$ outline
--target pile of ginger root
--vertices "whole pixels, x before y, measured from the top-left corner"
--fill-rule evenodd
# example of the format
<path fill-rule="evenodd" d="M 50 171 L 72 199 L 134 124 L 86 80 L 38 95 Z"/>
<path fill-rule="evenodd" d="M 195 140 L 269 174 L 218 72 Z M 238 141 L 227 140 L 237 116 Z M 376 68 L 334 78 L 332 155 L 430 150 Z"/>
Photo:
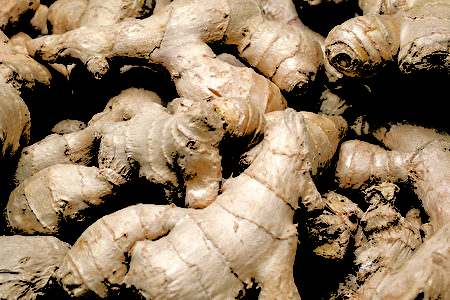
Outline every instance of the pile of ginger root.
<path fill-rule="evenodd" d="M 450 73 L 450 3 L 446 0 L 84 0 L 3 0 L 0 9 L 0 260 L 0 299 L 209 299 L 381 299 L 450 299 L 450 136 L 446 103 Z"/>

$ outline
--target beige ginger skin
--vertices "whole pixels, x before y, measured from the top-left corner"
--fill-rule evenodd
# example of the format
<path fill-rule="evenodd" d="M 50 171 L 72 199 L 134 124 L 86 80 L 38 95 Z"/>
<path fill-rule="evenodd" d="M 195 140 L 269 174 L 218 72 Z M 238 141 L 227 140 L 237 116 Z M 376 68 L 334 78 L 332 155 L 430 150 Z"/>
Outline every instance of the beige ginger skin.
<path fill-rule="evenodd" d="M 450 51 L 450 12 L 447 0 L 416 0 L 414 1 L 405 1 L 406 5 L 391 15 L 383 15 L 369 14 L 351 19 L 332 29 L 325 40 L 326 48 L 325 53 L 330 63 L 339 71 L 348 76 L 367 77 L 377 73 L 387 64 L 395 61 L 403 73 L 410 73 L 422 70 L 438 70 L 449 73 Z M 370 3 L 362 1 L 361 6 L 367 11 L 372 11 Z"/>
<path fill-rule="evenodd" d="M 92 165 L 97 159 L 98 147 L 95 147 L 95 142 L 98 138 L 97 130 L 107 122 L 115 122 L 129 120 L 135 116 L 139 111 L 152 103 L 161 103 L 160 97 L 153 92 L 141 89 L 134 88 L 130 88 L 123 91 L 118 95 L 112 98 L 106 105 L 104 111 L 94 116 L 87 127 L 82 130 L 78 130 L 64 134 L 52 134 L 37 143 L 28 146 L 23 149 L 16 168 L 15 179 L 16 184 L 19 184 L 32 175 L 43 169 L 56 164 L 71 164 Z"/>
<path fill-rule="evenodd" d="M 402 267 L 384 278 L 378 286 L 374 294 L 374 299 L 413 299 L 423 291 L 426 298 L 448 297 L 449 276 L 448 271 L 444 266 L 448 265 L 450 256 L 449 231 L 448 221 L 450 217 L 450 142 L 447 135 L 442 135 L 426 129 L 415 129 L 408 125 L 394 127 L 385 134 L 380 134 L 379 137 L 397 150 L 387 151 L 378 146 L 355 140 L 342 143 L 336 174 L 337 178 L 342 187 L 358 188 L 365 185 L 371 181 L 401 181 L 409 183 L 420 200 L 425 211 L 429 217 L 433 233 L 428 236 L 424 243 Z M 402 132 L 410 138 L 404 138 L 400 135 L 395 135 Z"/>
<path fill-rule="evenodd" d="M 100 26 L 113 24 L 128 18 L 144 18 L 149 16 L 153 11 L 155 5 L 155 1 L 135 0 L 110 0 L 106 1 L 96 0 L 56 0 L 49 8 L 48 20 L 52 25 L 52 34 L 60 34 L 75 29 L 82 26 Z"/>
<path fill-rule="evenodd" d="M 40 0 L 6 0 L 2 2 L 0 9 L 0 30 L 5 30 L 5 28 L 17 25 L 21 18 L 26 14 L 32 13 L 37 10 L 40 4 Z"/>
<path fill-rule="evenodd" d="M 27 88 L 30 89 L 39 84 L 46 85 L 50 84 L 51 76 L 49 71 L 43 66 L 27 55 L 15 49 L 9 38 L 0 31 L 0 142 L 0 158 L 14 155 L 19 149 L 28 143 L 30 136 L 30 113 L 28 108 L 20 96 L 20 90 Z"/>
<path fill-rule="evenodd" d="M 359 230 L 355 237 L 355 254 L 354 262 L 357 268 L 355 273 L 347 277 L 345 283 L 341 283 L 340 288 L 334 299 L 372 299 L 379 284 L 389 273 L 401 268 L 420 246 L 422 242 L 420 230 L 422 225 L 419 214 L 419 210 L 414 208 L 408 211 L 403 217 L 395 206 L 396 195 L 399 190 L 398 186 L 392 183 L 384 182 L 364 190 L 365 199 L 370 205 L 361 217 Z"/>
<path fill-rule="evenodd" d="M 289 91 L 296 89 L 300 92 L 313 81 L 319 65 L 320 53 L 309 35 L 297 27 L 267 19 L 257 1 L 221 1 L 183 0 L 173 2 L 157 13 L 143 20 L 127 20 L 100 29 L 88 26 L 82 27 L 62 35 L 54 35 L 36 39 L 28 44 L 29 51 L 33 56 L 52 62 L 70 61 L 69 57 L 80 59 L 91 72 L 100 76 L 108 70 L 110 62 L 123 58 L 143 59 L 148 63 L 162 64 L 172 76 L 180 96 L 193 99 L 215 98 L 219 96 L 242 99 L 257 105 L 261 110 L 265 112 L 285 107 L 284 99 L 275 85 L 250 69 L 233 66 L 217 59 L 208 44 L 223 43 L 235 46 L 240 56 L 271 80 L 282 90 Z M 193 18 L 185 18 L 191 14 Z"/>
<path fill-rule="evenodd" d="M 12 299 L 33 300 L 46 295 L 46 293 L 55 283 L 53 278 L 55 270 L 57 269 L 70 247 L 71 246 L 53 237 L 48 237 L 36 236 L 32 237 L 18 236 L 0 236 L 0 271 L 0 299 Z"/>
<path fill-rule="evenodd" d="M 171 112 L 158 103 L 159 97 L 152 92 L 131 88 L 110 100 L 105 111 L 94 116 L 86 128 L 75 132 L 61 135 L 54 134 L 37 143 L 25 148 L 22 152 L 15 178 L 20 184 L 11 193 L 6 209 L 6 216 L 10 226 L 14 232 L 26 234 L 57 234 L 63 237 L 68 223 L 81 222 L 87 219 L 92 208 L 108 202 L 116 187 L 139 177 L 143 177 L 152 182 L 163 186 L 167 193 L 167 201 L 174 201 L 177 192 L 183 192 L 186 207 L 201 208 L 208 206 L 217 197 L 222 179 L 222 157 L 219 153 L 219 144 L 225 135 L 237 146 L 245 148 L 259 141 L 264 131 L 265 120 L 263 114 L 251 104 L 238 101 L 219 99 L 209 102 L 184 99 L 176 99 L 170 104 Z M 92 166 L 94 159 L 98 159 L 98 167 Z M 99 149 L 93 145 L 96 139 L 99 143 Z"/>
<path fill-rule="evenodd" d="M 294 281 L 293 266 L 297 244 L 296 226 L 292 223 L 295 209 L 299 206 L 310 211 L 323 208 L 324 204 L 311 178 L 313 159 L 327 160 L 331 157 L 312 156 L 319 150 L 307 138 L 308 125 L 302 113 L 289 109 L 282 112 L 274 112 L 267 115 L 267 123 L 261 151 L 251 165 L 243 174 L 228 180 L 221 195 L 209 206 L 201 210 L 184 209 L 171 206 L 143 205 L 131 206 L 104 217 L 89 227 L 80 237 L 69 252 L 57 273 L 61 285 L 73 296 L 87 296 L 92 292 L 104 298 L 121 286 L 135 287 L 146 299 L 170 298 L 175 299 L 236 299 L 254 281 L 262 288 L 258 299 L 300 299 Z M 314 137 L 319 140 L 339 141 L 347 125 L 342 118 L 329 118 L 316 115 L 314 121 L 318 123 L 325 121 L 324 130 Z M 130 263 L 124 265 L 125 257 L 129 257 Z M 331 129 L 330 122 L 336 126 Z"/>

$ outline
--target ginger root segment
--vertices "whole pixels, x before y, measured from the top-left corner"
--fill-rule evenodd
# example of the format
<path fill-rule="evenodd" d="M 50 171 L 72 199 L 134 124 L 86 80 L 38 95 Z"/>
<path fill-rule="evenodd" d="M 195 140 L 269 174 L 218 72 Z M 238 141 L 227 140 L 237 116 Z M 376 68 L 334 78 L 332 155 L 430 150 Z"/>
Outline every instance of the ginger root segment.
<path fill-rule="evenodd" d="M 169 108 L 172 112 L 156 104 L 142 111 L 129 121 L 121 122 L 105 127 L 102 133 L 99 156 L 99 166 L 113 169 L 124 178 L 130 178 L 136 175 L 133 170 L 139 169 L 139 175 L 155 183 L 165 185 L 169 200 L 177 197 L 176 192 L 185 189 L 185 204 L 190 207 L 198 208 L 207 207 L 217 196 L 222 176 L 221 157 L 218 146 L 226 133 L 236 137 L 236 141 L 240 138 L 247 140 L 248 144 L 242 144 L 243 150 L 263 135 L 264 117 L 260 111 L 249 103 L 224 99 L 217 99 L 211 102 L 201 101 L 195 101 L 183 98 L 179 98 L 171 102 Z"/>
<path fill-rule="evenodd" d="M 2 271 L 0 277 L 0 299 L 24 299 L 30 300 L 39 298 L 45 295 L 55 283 L 53 279 L 54 274 L 70 247 L 71 246 L 53 237 L 46 237 L 38 236 L 34 237 L 16 236 L 0 236 L 0 268 Z"/>
<path fill-rule="evenodd" d="M 257 2 L 249 0 L 241 1 L 233 0 L 227 1 L 183 0 L 173 2 L 158 13 L 142 20 L 127 20 L 102 28 L 86 26 L 64 34 L 42 37 L 29 42 L 28 47 L 29 53 L 34 57 L 52 62 L 63 62 L 75 58 L 80 60 L 93 73 L 99 77 L 109 69 L 109 61 L 121 58 L 142 58 L 148 63 L 162 64 L 170 73 L 175 83 L 180 97 L 192 99 L 201 99 L 222 97 L 243 99 L 257 105 L 264 112 L 276 109 L 283 109 L 286 104 L 277 86 L 251 69 L 234 66 L 219 60 L 207 44 L 224 43 L 236 46 L 240 56 L 283 89 L 290 92 L 296 87 L 300 92 L 313 81 L 320 62 L 317 50 L 311 37 L 299 28 L 277 21 L 268 21 Z M 189 19 L 185 16 L 196 16 Z"/>
<path fill-rule="evenodd" d="M 40 171 L 28 178 L 14 189 L 9 198 L 6 208 L 6 219 L 13 232 L 20 234 L 32 234 L 63 235 L 65 230 L 72 231 L 71 225 L 89 218 L 89 208 L 97 206 L 105 202 L 112 193 L 114 185 L 108 176 L 108 170 L 104 170 L 93 167 L 87 167 L 82 165 L 66 164 L 56 164 Z"/>
<path fill-rule="evenodd" d="M 0 30 L 3 31 L 8 27 L 17 26 L 19 22 L 24 15 L 29 14 L 37 10 L 40 5 L 40 0 L 3 0 L 0 9 Z"/>
<path fill-rule="evenodd" d="M 8 68 L 4 66 L 0 66 L 0 152 L 0 160 L 6 157 L 10 157 L 15 155 L 19 149 L 28 143 L 30 138 L 30 114 L 27 106 L 20 96 L 18 92 L 11 84 L 7 83 L 8 79 L 13 76 L 13 72 Z"/>
<path fill-rule="evenodd" d="M 400 269 L 420 246 L 422 244 L 421 229 L 421 222 L 418 209 L 413 208 L 403 217 L 393 204 L 399 189 L 395 184 L 385 182 L 364 190 L 366 200 L 370 205 L 361 218 L 360 227 L 356 237 L 355 263 L 357 267 L 356 273 L 347 277 L 346 282 L 342 284 L 337 294 L 340 298 L 355 299 L 372 299 L 378 286 L 389 273 Z"/>
<path fill-rule="evenodd" d="M 348 76 L 368 77 L 379 72 L 385 65 L 391 62 L 396 62 L 403 73 L 411 73 L 416 71 L 437 69 L 449 74 L 450 54 L 449 50 L 450 36 L 450 11 L 446 0 L 421 0 L 416 2 L 409 8 L 391 15 L 365 15 L 348 20 L 332 29 L 326 39 L 326 48 L 325 53 L 330 63 L 339 71 Z"/>
<path fill-rule="evenodd" d="M 98 133 L 100 127 L 109 122 L 116 122 L 130 119 L 149 103 L 160 103 L 161 99 L 153 92 L 135 88 L 130 88 L 123 91 L 118 95 L 112 98 L 107 104 L 104 111 L 93 116 L 86 128 L 74 132 L 63 134 L 52 134 L 40 141 L 23 149 L 17 167 L 15 175 L 15 180 L 16 184 L 20 184 L 27 178 L 41 170 L 56 164 L 78 164 L 88 166 L 92 165 L 97 160 L 98 146 L 98 142 L 101 137 Z"/>
<path fill-rule="evenodd" d="M 48 69 L 33 59 L 28 54 L 24 54 L 15 49 L 13 43 L 11 43 L 9 39 L 4 33 L 0 31 L 0 63 L 6 66 L 16 73 L 15 80 L 18 88 L 24 87 L 32 89 L 37 84 L 49 85 L 52 77 Z"/>
<path fill-rule="evenodd" d="M 401 179 L 410 183 L 429 217 L 433 233 L 405 264 L 402 268 L 393 272 L 377 287 L 375 299 L 415 299 L 417 295 L 423 292 L 425 296 L 435 297 L 448 295 L 448 271 L 447 267 L 450 255 L 448 221 L 450 218 L 450 143 L 446 138 L 430 140 L 415 150 L 408 152 L 397 150 L 387 151 L 377 146 L 358 141 L 348 141 L 343 143 L 337 168 L 337 176 L 342 186 L 356 187 L 361 186 L 369 181 Z"/>
<path fill-rule="evenodd" d="M 113 24 L 128 18 L 144 18 L 150 16 L 155 5 L 154 1 L 124 0 L 56 0 L 49 8 L 49 12 L 48 19 L 52 25 L 53 30 L 52 34 L 61 34 L 82 26 L 101 26 Z"/>
<path fill-rule="evenodd" d="M 167 298 L 176 299 L 234 299 L 244 294 L 246 288 L 255 283 L 261 287 L 260 299 L 300 299 L 294 282 L 293 265 L 298 241 L 296 227 L 293 223 L 294 212 L 300 198 L 303 203 L 310 203 L 316 198 L 315 208 L 324 206 L 311 179 L 311 168 L 309 140 L 303 115 L 291 109 L 284 111 L 268 113 L 262 148 L 254 162 L 240 175 L 227 181 L 221 195 L 209 206 L 201 210 L 196 210 L 169 206 L 143 205 L 131 206 L 104 217 L 89 227 L 80 237 L 68 253 L 57 273 L 61 285 L 71 296 L 86 296 L 92 293 L 105 298 L 119 288 L 132 287 L 147 299 Z M 337 124 L 333 135 L 340 136 L 341 127 Z"/>
<path fill-rule="evenodd" d="M 312 244 L 313 252 L 318 255 L 326 258 L 338 260 L 343 258 L 352 239 L 356 233 L 359 226 L 359 221 L 363 215 L 362 210 L 354 203 L 344 196 L 332 191 L 324 195 L 323 199 L 326 204 L 324 210 L 319 216 L 309 220 L 307 224 L 308 228 L 308 243 Z"/>
<path fill-rule="evenodd" d="M 86 129 L 63 135 L 53 135 L 23 151 L 16 177 L 21 182 L 11 194 L 7 206 L 7 218 L 12 231 L 27 234 L 39 233 L 63 235 L 66 228 L 75 222 L 81 222 L 88 218 L 89 211 L 110 199 L 114 192 L 114 187 L 124 184 L 137 175 L 142 176 L 153 182 L 164 186 L 168 194 L 168 201 L 173 200 L 173 194 L 181 189 L 185 190 L 185 201 L 187 206 L 197 208 L 207 207 L 217 196 L 221 179 L 221 160 L 218 145 L 226 132 L 245 149 L 245 145 L 259 140 L 262 134 L 265 120 L 263 114 L 249 103 L 222 99 L 209 102 L 178 99 L 171 103 L 172 114 L 158 103 L 160 99 L 152 92 L 136 89 L 129 89 L 110 100 L 105 111 L 94 116 Z M 93 157 L 98 159 L 99 168 L 86 166 L 92 164 Z M 94 140 L 99 140 L 100 150 L 93 146 Z M 241 144 L 240 139 L 247 142 Z"/>

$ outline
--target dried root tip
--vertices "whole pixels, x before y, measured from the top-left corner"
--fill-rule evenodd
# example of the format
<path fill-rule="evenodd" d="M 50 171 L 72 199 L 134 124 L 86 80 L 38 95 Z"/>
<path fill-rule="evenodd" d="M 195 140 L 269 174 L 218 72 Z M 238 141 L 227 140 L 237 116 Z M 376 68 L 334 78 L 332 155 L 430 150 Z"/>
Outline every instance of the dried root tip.
<path fill-rule="evenodd" d="M 362 187 L 366 187 L 373 182 L 377 182 L 390 181 L 388 182 L 405 181 L 408 179 L 408 172 L 406 164 L 411 154 L 394 151 L 387 151 L 378 146 L 357 140 L 343 142 L 340 149 L 339 158 L 336 169 L 336 178 L 342 188 L 347 188 L 358 189 Z"/>
<path fill-rule="evenodd" d="M 383 18 L 379 16 L 361 16 L 349 20 L 333 28 L 328 35 L 325 41 L 325 54 L 330 64 L 340 72 L 348 76 L 369 77 L 376 73 L 389 61 L 393 61 L 393 56 L 397 53 L 399 45 L 390 34 L 387 27 L 384 25 Z"/>
<path fill-rule="evenodd" d="M 309 241 L 313 243 L 314 247 L 313 252 L 323 257 L 331 259 L 342 259 L 347 251 L 348 246 L 356 232 L 358 225 L 363 213 L 359 207 L 347 198 L 334 192 L 330 192 L 322 198 L 326 202 L 326 207 L 323 213 L 318 217 L 310 221 L 308 232 L 310 234 Z"/>
<path fill-rule="evenodd" d="M 36 236 L 37 237 L 15 236 L 0 236 L 0 269 L 2 274 L 0 278 L 0 299 L 38 299 L 48 295 L 53 285 L 52 277 L 71 246 L 63 242 L 54 237 Z"/>
<path fill-rule="evenodd" d="M 27 179 L 12 191 L 6 209 L 6 213 L 7 219 L 13 231 L 25 234 L 59 234 L 64 226 L 71 221 L 81 221 L 88 217 L 88 208 L 102 204 L 108 195 L 112 194 L 112 184 L 103 176 L 98 168 L 66 164 L 58 164 L 42 170 Z"/>
<path fill-rule="evenodd" d="M 233 138 L 237 138 L 242 139 L 247 136 L 246 141 L 248 137 L 248 145 L 249 147 L 260 141 L 264 133 L 265 119 L 263 113 L 251 103 L 237 100 L 218 98 L 212 102 L 217 112 L 225 122 L 225 131 Z"/>

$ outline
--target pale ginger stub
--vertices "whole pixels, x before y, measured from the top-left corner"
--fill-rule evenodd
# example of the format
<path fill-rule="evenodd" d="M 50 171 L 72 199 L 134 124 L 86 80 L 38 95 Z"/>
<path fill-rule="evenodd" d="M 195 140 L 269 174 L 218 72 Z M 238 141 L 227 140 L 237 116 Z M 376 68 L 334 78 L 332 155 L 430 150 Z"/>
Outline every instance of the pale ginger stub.
<path fill-rule="evenodd" d="M 54 237 L 47 237 L 37 236 L 33 237 L 17 236 L 0 236 L 0 271 L 0 299 L 17 299 L 30 300 L 37 299 L 45 295 L 49 288 L 56 284 L 53 278 L 57 269 L 70 247 L 70 245 L 61 241 Z"/>
<path fill-rule="evenodd" d="M 242 99 L 254 103 L 263 111 L 285 108 L 284 99 L 275 85 L 262 76 L 258 75 L 249 68 L 237 68 L 217 59 L 206 43 L 224 42 L 237 47 L 241 57 L 284 90 L 289 91 L 296 89 L 300 94 L 313 81 L 320 62 L 320 54 L 309 34 L 294 26 L 287 25 L 283 22 L 267 20 L 259 4 L 252 1 L 218 1 L 184 0 L 173 2 L 158 13 L 143 20 L 128 20 L 102 28 L 83 27 L 61 36 L 50 36 L 37 39 L 29 44 L 29 51 L 32 55 L 48 61 L 64 62 L 64 58 L 74 57 L 81 60 L 91 72 L 99 76 L 105 73 L 109 68 L 108 60 L 131 57 L 145 59 L 147 63 L 162 64 L 169 72 L 174 80 L 180 96 L 193 99 L 215 98 L 219 96 Z M 93 47 L 79 47 L 91 42 Z M 196 16 L 195 18 L 185 18 L 186 14 Z"/>
<path fill-rule="evenodd" d="M 416 0 L 409 3 L 404 9 L 400 9 L 392 15 L 381 15 L 369 14 L 351 19 L 332 29 L 326 39 L 326 55 L 331 64 L 339 71 L 348 76 L 368 77 L 382 70 L 385 65 L 393 62 L 397 63 L 401 71 L 405 73 L 410 73 L 422 70 L 438 70 L 448 75 L 450 59 L 449 51 L 450 35 L 450 13 L 447 0 Z"/>
<path fill-rule="evenodd" d="M 237 177 L 228 180 L 221 195 L 207 208 L 200 210 L 185 209 L 168 206 L 144 205 L 132 206 L 106 216 L 89 227 L 81 236 L 66 257 L 57 274 L 60 283 L 71 296 L 87 296 L 92 292 L 102 297 L 112 294 L 114 289 L 127 286 L 134 288 L 147 299 L 169 298 L 176 299 L 234 299 L 245 294 L 245 289 L 254 283 L 261 287 L 260 299 L 300 299 L 293 277 L 293 266 L 297 244 L 296 227 L 292 222 L 300 197 L 301 207 L 311 210 L 322 209 L 324 205 L 310 177 L 311 166 L 309 152 L 315 150 L 309 146 L 303 115 L 290 109 L 283 112 L 268 113 L 262 149 L 250 167 Z M 346 121 L 336 118 L 336 128 L 329 136 L 340 136 Z M 127 257 L 131 258 L 129 265 L 123 263 Z M 328 135 L 322 133 L 323 139 Z"/>

